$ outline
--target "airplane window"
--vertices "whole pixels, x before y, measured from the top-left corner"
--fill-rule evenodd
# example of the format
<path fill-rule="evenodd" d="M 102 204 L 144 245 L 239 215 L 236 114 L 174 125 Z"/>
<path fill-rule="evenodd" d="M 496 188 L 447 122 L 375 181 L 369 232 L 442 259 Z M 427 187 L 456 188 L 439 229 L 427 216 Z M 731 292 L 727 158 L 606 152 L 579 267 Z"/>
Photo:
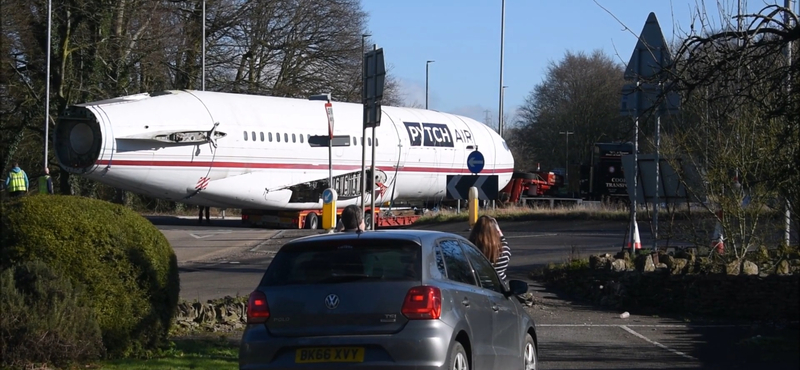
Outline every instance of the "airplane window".
<path fill-rule="evenodd" d="M 292 137 L 292 142 L 295 143 L 296 141 L 296 136 L 293 132 Z"/>
<path fill-rule="evenodd" d="M 262 132 L 260 132 L 260 141 L 264 142 L 263 141 L 265 140 L 264 133 Z"/>
<path fill-rule="evenodd" d="M 351 138 L 353 139 L 353 146 L 356 146 L 357 144 L 357 138 L 355 137 Z"/>
<path fill-rule="evenodd" d="M 273 136 L 271 132 L 269 133 L 268 134 L 268 141 L 271 142 L 273 141 Z"/>
<path fill-rule="evenodd" d="M 248 134 L 245 130 L 244 132 L 244 140 L 247 141 L 248 139 Z"/>
<path fill-rule="evenodd" d="M 276 133 L 276 141 L 279 142 L 281 141 L 281 138 L 280 133 Z"/>
<path fill-rule="evenodd" d="M 378 138 L 375 138 L 375 146 L 378 146 L 379 144 Z"/>
<path fill-rule="evenodd" d="M 288 143 L 289 139 L 288 141 L 288 133 L 284 133 L 284 141 Z"/>
<path fill-rule="evenodd" d="M 252 140 L 255 141 L 256 141 L 256 134 L 253 130 L 252 132 Z"/>
<path fill-rule="evenodd" d="M 372 138 L 367 138 L 367 144 L 368 146 L 372 146 Z"/>
<path fill-rule="evenodd" d="M 308 134 L 307 135 L 307 141 L 310 141 L 310 136 L 312 135 Z"/>
<path fill-rule="evenodd" d="M 299 134 L 299 138 L 301 144 L 302 143 L 304 142 L 304 136 L 301 134 Z"/>

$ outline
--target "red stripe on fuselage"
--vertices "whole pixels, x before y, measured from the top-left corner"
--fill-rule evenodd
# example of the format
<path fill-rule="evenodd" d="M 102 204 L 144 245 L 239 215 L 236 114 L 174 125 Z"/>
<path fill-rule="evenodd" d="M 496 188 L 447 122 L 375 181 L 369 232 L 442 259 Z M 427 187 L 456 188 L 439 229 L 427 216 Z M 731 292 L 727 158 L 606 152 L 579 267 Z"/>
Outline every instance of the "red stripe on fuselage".
<path fill-rule="evenodd" d="M 328 170 L 328 165 L 301 164 L 281 163 L 263 163 L 229 162 L 171 161 L 133 160 L 100 160 L 96 162 L 97 165 L 128 166 L 167 167 L 202 167 L 225 168 L 264 169 L 283 169 L 306 170 Z M 426 167 L 416 167 L 406 166 L 398 170 L 404 172 L 428 172 L 451 173 L 462 173 L 467 174 L 471 172 L 466 168 L 448 168 Z M 333 165 L 333 170 L 360 170 L 362 166 L 356 165 Z M 513 172 L 513 168 L 508 168 L 504 169 L 496 169 L 493 171 L 488 171 L 483 173 L 509 173 Z M 380 166 L 377 168 L 386 171 L 394 171 L 394 167 L 384 166 Z"/>

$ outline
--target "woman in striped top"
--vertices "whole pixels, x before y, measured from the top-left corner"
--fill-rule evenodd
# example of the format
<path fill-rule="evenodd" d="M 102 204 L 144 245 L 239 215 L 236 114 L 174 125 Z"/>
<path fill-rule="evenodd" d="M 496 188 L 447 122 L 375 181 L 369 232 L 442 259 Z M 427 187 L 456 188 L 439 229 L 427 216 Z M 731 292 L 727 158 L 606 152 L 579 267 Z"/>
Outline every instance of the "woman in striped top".
<path fill-rule="evenodd" d="M 472 229 L 468 239 L 481 250 L 493 266 L 502 280 L 506 282 L 506 270 L 510 261 L 511 251 L 506 239 L 503 234 L 495 218 L 483 215 L 479 217 Z"/>

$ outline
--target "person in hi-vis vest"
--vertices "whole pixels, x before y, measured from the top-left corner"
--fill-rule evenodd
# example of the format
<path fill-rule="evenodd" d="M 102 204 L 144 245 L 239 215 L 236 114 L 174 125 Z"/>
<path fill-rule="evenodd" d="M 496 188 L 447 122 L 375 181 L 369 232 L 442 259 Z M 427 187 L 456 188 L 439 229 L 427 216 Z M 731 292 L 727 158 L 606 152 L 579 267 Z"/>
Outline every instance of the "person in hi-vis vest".
<path fill-rule="evenodd" d="M 49 173 L 49 169 L 45 166 L 43 176 L 39 177 L 38 182 L 39 194 L 54 194 L 53 187 L 52 179 Z"/>
<path fill-rule="evenodd" d="M 29 187 L 29 183 L 27 175 L 19 166 L 16 161 L 13 168 L 9 173 L 5 183 L 5 186 L 7 190 L 12 197 L 18 197 L 23 195 L 27 193 Z"/>

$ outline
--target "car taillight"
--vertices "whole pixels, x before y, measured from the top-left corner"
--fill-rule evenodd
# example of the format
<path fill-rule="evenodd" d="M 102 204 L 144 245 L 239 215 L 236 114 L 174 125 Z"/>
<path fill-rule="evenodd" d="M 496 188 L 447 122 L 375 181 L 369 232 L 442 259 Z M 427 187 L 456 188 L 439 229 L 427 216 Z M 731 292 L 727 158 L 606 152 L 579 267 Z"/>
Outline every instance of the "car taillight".
<path fill-rule="evenodd" d="M 259 291 L 255 291 L 250 294 L 247 307 L 247 324 L 257 324 L 266 322 L 270 315 L 265 293 Z"/>
<path fill-rule="evenodd" d="M 411 288 L 406 295 L 401 311 L 408 319 L 439 319 L 441 312 L 441 292 L 439 288 L 431 286 L 420 286 Z"/>

